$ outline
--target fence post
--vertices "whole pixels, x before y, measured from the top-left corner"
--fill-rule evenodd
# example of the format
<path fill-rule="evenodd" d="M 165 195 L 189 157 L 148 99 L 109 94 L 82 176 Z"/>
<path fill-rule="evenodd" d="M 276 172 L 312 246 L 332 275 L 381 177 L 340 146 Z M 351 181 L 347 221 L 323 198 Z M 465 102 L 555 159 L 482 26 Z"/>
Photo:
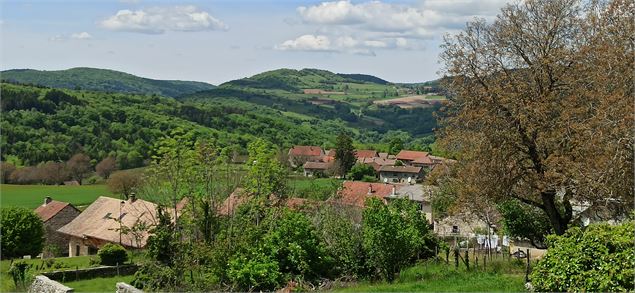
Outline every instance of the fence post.
<path fill-rule="evenodd" d="M 525 281 L 526 283 L 529 282 L 530 266 L 530 252 L 529 248 L 527 248 L 526 253 L 527 263 L 526 270 Z"/>
<path fill-rule="evenodd" d="M 116 266 L 117 277 L 118 276 L 120 275 L 119 267 L 119 263 L 117 261 Z"/>
<path fill-rule="evenodd" d="M 458 269 L 459 263 L 459 248 L 455 246 L 454 252 L 455 264 L 455 269 Z"/>
<path fill-rule="evenodd" d="M 469 270 L 469 249 L 465 251 L 465 263 L 467 270 Z"/>

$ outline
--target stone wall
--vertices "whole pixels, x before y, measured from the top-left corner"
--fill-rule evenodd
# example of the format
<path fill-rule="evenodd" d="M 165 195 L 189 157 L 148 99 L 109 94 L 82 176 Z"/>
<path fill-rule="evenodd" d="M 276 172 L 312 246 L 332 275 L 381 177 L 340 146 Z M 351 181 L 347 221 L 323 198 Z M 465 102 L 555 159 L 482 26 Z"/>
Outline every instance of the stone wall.
<path fill-rule="evenodd" d="M 64 282 L 79 280 L 91 279 L 99 277 L 112 277 L 117 276 L 132 275 L 138 270 L 138 266 L 133 264 L 128 265 L 114 266 L 104 266 L 92 268 L 73 270 L 56 271 L 43 273 L 43 275 L 53 280 Z"/>
<path fill-rule="evenodd" d="M 123 282 L 120 282 L 116 283 L 116 293 L 143 293 L 143 291 L 138 289 L 133 286 Z"/>
<path fill-rule="evenodd" d="M 75 292 L 72 288 L 65 286 L 55 281 L 51 280 L 48 277 L 41 275 L 36 276 L 34 281 L 27 292 L 40 293 L 62 293 Z"/>
<path fill-rule="evenodd" d="M 46 239 L 45 246 L 50 246 L 54 247 L 55 253 L 52 255 L 44 255 L 47 256 L 69 256 L 68 245 L 70 237 L 57 231 L 61 227 L 69 223 L 79 215 L 80 211 L 70 205 L 67 205 L 53 217 L 44 223 L 45 229 L 45 237 Z"/>

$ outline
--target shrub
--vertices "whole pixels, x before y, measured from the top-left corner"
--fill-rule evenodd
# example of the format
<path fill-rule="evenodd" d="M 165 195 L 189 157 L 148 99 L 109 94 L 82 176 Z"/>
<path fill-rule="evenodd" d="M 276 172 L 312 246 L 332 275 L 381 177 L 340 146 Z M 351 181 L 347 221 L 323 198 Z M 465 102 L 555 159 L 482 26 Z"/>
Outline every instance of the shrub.
<path fill-rule="evenodd" d="M 1 245 L 1 254 L 3 259 L 7 258 L 20 257 L 26 255 L 35 256 L 42 252 L 44 244 L 44 230 L 42 220 L 32 211 L 25 208 L 14 207 L 12 208 L 5 208 L 0 211 L 1 215 L 0 226 L 2 230 Z"/>
<path fill-rule="evenodd" d="M 585 230 L 577 227 L 569 229 L 563 236 L 550 235 L 547 239 L 548 251 L 542 260 L 537 263 L 531 275 L 533 285 L 536 291 L 599 291 L 603 292 L 628 291 L 635 287 L 633 276 L 635 275 L 635 248 L 633 244 L 633 232 L 635 228 L 633 221 L 616 226 L 611 226 L 605 223 L 589 225 Z"/>
<path fill-rule="evenodd" d="M 351 169 L 348 175 L 349 178 L 353 180 L 361 180 L 365 177 L 370 177 L 374 178 L 376 176 L 376 172 L 375 171 L 371 165 L 366 164 L 356 163 Z"/>
<path fill-rule="evenodd" d="M 109 266 L 120 264 L 124 264 L 128 259 L 127 251 L 120 244 L 107 243 L 99 249 L 98 254 L 100 261 L 101 265 L 111 265 Z"/>
<path fill-rule="evenodd" d="M 23 261 L 15 261 L 11 266 L 8 272 L 11 276 L 14 282 L 16 289 L 21 291 L 27 289 L 29 282 L 29 277 L 28 272 L 31 266 L 31 265 Z"/>

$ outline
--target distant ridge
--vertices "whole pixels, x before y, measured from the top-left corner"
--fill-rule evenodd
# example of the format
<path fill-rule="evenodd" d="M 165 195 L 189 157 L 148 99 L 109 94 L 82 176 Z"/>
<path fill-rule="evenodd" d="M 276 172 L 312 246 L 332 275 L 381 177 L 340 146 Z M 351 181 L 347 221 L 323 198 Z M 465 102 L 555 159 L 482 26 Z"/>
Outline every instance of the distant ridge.
<path fill-rule="evenodd" d="M 176 97 L 201 91 L 213 89 L 216 86 L 203 82 L 171 80 L 157 80 L 140 77 L 130 74 L 113 70 L 81 67 L 63 70 L 53 71 L 44 71 L 29 69 L 13 69 L 0 72 L 0 78 L 5 81 L 59 88 L 92 90 L 92 91 L 115 92 L 141 94 L 151 95 L 154 94 L 171 97 Z"/>

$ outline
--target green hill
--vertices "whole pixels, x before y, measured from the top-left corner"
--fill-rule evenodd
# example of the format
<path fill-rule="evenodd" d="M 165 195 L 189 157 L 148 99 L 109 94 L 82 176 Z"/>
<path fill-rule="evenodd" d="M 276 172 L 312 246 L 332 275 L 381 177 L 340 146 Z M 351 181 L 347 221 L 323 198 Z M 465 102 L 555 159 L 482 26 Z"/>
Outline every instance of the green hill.
<path fill-rule="evenodd" d="M 3 161 L 9 156 L 16 157 L 26 165 L 34 165 L 40 162 L 66 160 L 79 151 L 84 152 L 94 159 L 100 160 L 109 155 L 115 156 L 123 169 L 141 166 L 150 156 L 155 143 L 176 129 L 181 129 L 195 137 L 213 140 L 221 147 L 237 147 L 244 150 L 248 142 L 258 136 L 277 143 L 281 148 L 297 144 L 333 145 L 336 134 L 342 131 L 356 131 L 337 121 L 313 120 L 309 121 L 303 117 L 271 108 L 240 101 L 219 99 L 216 103 L 200 104 L 157 96 L 52 89 L 18 84 L 2 83 L 0 87 L 1 103 L 0 127 L 3 131 L 0 147 Z"/>
<path fill-rule="evenodd" d="M 106 69 L 84 68 L 72 68 L 72 69 L 53 71 L 43 71 L 28 69 L 14 69 L 0 72 L 0 78 L 5 81 L 59 88 L 74 89 L 83 89 L 95 91 L 128 93 L 141 94 L 154 94 L 171 97 L 176 97 L 181 95 L 193 93 L 199 91 L 213 89 L 213 85 L 202 82 L 170 80 L 157 80 L 140 77 L 126 73 Z"/>

